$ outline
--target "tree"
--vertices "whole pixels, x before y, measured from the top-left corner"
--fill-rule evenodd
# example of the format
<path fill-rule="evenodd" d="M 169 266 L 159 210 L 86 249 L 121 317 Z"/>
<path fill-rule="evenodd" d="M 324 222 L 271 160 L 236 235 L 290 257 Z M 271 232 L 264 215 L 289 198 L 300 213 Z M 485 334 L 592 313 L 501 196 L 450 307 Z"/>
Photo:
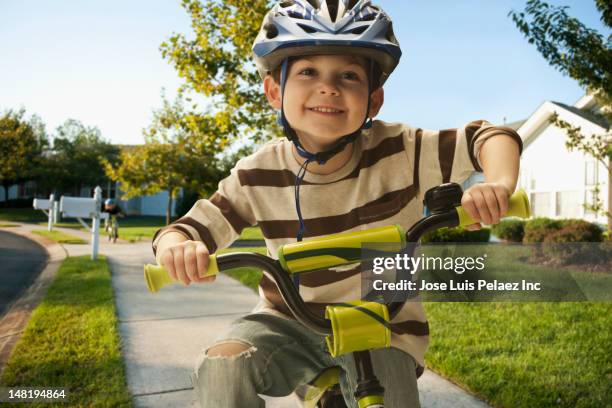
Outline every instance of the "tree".
<path fill-rule="evenodd" d="M 164 98 L 164 107 L 155 113 L 152 123 L 145 131 L 145 144 L 129 150 L 125 149 L 121 152 L 118 165 L 114 166 L 110 162 L 105 163 L 106 174 L 112 179 L 121 183 L 121 189 L 124 193 L 124 198 L 155 194 L 161 191 L 168 191 L 168 198 L 165 223 L 170 223 L 172 205 L 182 187 L 204 196 L 214 191 L 225 170 L 225 166 L 220 166 L 216 155 L 227 143 L 226 139 L 220 139 L 209 133 L 208 129 L 215 119 L 207 115 L 194 114 L 185 110 L 183 98 L 179 97 L 172 105 Z"/>
<path fill-rule="evenodd" d="M 275 123 L 275 118 L 261 90 L 261 81 L 251 57 L 251 47 L 260 27 L 261 22 L 270 5 L 267 0 L 255 0 L 247 2 L 236 0 L 229 0 L 221 2 L 217 0 L 182 0 L 182 6 L 190 15 L 195 35 L 193 39 L 188 39 L 182 34 L 174 34 L 161 45 L 162 54 L 175 68 L 185 82 L 180 91 L 193 91 L 212 99 L 211 127 L 207 130 L 213 137 L 222 138 L 232 141 L 246 134 L 251 136 L 253 141 L 260 141 L 274 135 L 280 135 L 280 130 Z"/>
<path fill-rule="evenodd" d="M 534 44 L 547 61 L 564 74 L 568 75 L 593 94 L 602 110 L 598 113 L 605 118 L 608 124 L 612 123 L 612 34 L 605 40 L 603 35 L 587 27 L 578 20 L 568 15 L 567 11 L 568 7 L 558 7 L 552 6 L 541 0 L 529 0 L 523 13 L 512 10 L 509 14 L 518 28 L 528 39 L 529 43 Z M 608 216 L 608 228 L 612 230 L 612 215 L 610 211 L 612 207 L 612 134 L 609 129 L 604 135 L 585 135 L 579 127 L 575 127 L 554 115 L 551 122 L 565 130 L 567 135 L 566 144 L 569 150 L 577 150 L 593 157 L 600 163 L 604 164 L 608 172 L 608 210 L 604 208 L 599 197 L 599 184 L 594 189 L 595 202 L 584 205 L 588 209 Z M 596 5 L 601 14 L 601 20 L 608 27 L 612 27 L 612 3 L 605 0 L 596 0 Z"/>
<path fill-rule="evenodd" d="M 90 126 L 86 126 L 77 120 L 69 119 L 57 128 L 54 136 L 52 149 L 46 160 L 46 179 L 41 181 L 41 185 L 50 190 L 61 191 L 69 191 L 75 188 L 78 195 L 82 187 L 87 186 L 91 187 L 105 183 L 107 179 L 102 161 L 116 162 L 119 153 L 117 147 L 104 140 L 98 128 Z"/>
<path fill-rule="evenodd" d="M 0 117 L 0 181 L 4 189 L 5 197 L 5 205 L 8 206 L 8 189 L 11 185 L 36 178 L 39 173 L 43 150 L 47 144 L 46 135 L 44 131 L 44 126 L 38 117 L 34 117 L 30 123 L 24 119 L 25 111 L 22 109 L 18 111 L 9 110 Z"/>

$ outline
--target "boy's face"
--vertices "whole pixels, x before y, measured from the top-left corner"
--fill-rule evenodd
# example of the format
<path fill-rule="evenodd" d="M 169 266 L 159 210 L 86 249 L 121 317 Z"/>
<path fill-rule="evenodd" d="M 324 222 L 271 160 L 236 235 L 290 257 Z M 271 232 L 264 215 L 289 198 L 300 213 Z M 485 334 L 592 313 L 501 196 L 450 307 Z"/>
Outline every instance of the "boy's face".
<path fill-rule="evenodd" d="M 318 55 L 296 59 L 290 66 L 284 95 L 285 101 L 284 105 L 285 115 L 291 126 L 296 132 L 305 148 L 318 151 L 331 147 L 339 137 L 352 133 L 361 126 L 366 116 L 368 96 L 368 75 L 365 59 L 341 55 Z M 280 86 L 269 75 L 264 82 L 265 91 L 269 101 L 274 108 L 281 109 Z M 382 87 L 373 92 L 369 116 L 374 118 L 382 105 L 384 98 Z"/>

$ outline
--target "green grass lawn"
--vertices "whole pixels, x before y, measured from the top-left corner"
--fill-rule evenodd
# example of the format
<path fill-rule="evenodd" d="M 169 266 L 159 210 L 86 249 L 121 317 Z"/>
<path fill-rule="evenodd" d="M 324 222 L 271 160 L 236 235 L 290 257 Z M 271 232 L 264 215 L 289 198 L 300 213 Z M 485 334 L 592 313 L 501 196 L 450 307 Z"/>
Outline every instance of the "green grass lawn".
<path fill-rule="evenodd" d="M 0 228 L 6 228 L 17 227 L 18 225 L 19 224 L 4 223 L 0 223 Z"/>
<path fill-rule="evenodd" d="M 33 233 L 46 237 L 55 241 L 59 243 L 72 244 L 86 244 L 89 242 L 73 235 L 59 231 L 55 230 L 51 231 L 43 230 L 34 230 Z"/>
<path fill-rule="evenodd" d="M 42 211 L 31 208 L 0 208 L 0 221 L 11 221 L 16 222 L 35 223 L 44 222 L 48 219 Z"/>
<path fill-rule="evenodd" d="M 155 216 L 128 216 L 119 219 L 119 238 L 131 242 L 136 242 L 142 240 L 150 240 L 158 229 L 165 225 L 165 217 Z M 0 221 L 7 221 L 31 223 L 35 223 L 41 225 L 47 225 L 47 218 L 42 211 L 25 208 L 23 209 L 0 209 Z M 264 238 L 259 227 L 246 227 L 238 239 L 249 240 L 259 240 Z M 56 224 L 57 227 L 72 228 L 85 230 L 79 222 L 75 219 L 64 218 L 60 222 Z"/>
<path fill-rule="evenodd" d="M 425 303 L 430 326 L 430 348 L 426 355 L 426 362 L 429 367 L 490 402 L 494 407 L 610 407 L 612 399 L 612 303 L 599 302 L 517 303 L 440 303 Z"/>
<path fill-rule="evenodd" d="M 142 240 L 150 240 L 158 229 L 165 225 L 165 218 L 161 217 L 139 217 L 131 216 L 119 220 L 120 225 L 119 232 L 119 238 L 132 242 L 136 242 Z M 263 236 L 259 227 L 247 227 L 242 232 L 238 240 L 263 240 Z"/>
<path fill-rule="evenodd" d="M 264 238 L 260 228 L 258 227 L 246 227 L 242 232 L 239 238 L 237 239 L 242 240 L 263 240 Z"/>
<path fill-rule="evenodd" d="M 242 267 L 244 268 L 238 268 L 222 272 L 237 280 L 250 288 L 257 293 L 257 288 L 262 276 L 261 270 L 256 268 Z M 238 252 L 255 252 L 266 255 L 267 251 L 266 247 L 260 247 L 252 248 L 246 247 L 244 248 L 229 248 L 218 251 L 218 254 Z"/>
<path fill-rule="evenodd" d="M 23 335 L 15 347 L 0 380 L 1 386 L 29 386 L 33 387 L 48 386 L 68 388 L 70 394 L 68 404 L 30 403 L 26 407 L 71 406 L 87 407 L 98 406 L 132 406 L 127 387 L 122 357 L 110 274 L 104 257 L 94 262 L 86 257 L 67 258 L 61 267 L 44 300 L 34 311 Z"/>

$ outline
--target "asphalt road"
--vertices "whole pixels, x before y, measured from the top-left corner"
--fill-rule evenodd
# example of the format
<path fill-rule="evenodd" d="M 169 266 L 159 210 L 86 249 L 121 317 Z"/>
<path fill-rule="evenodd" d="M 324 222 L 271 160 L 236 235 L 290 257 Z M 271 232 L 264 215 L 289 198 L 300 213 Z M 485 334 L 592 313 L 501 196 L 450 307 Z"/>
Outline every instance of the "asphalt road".
<path fill-rule="evenodd" d="M 4 231 L 0 231 L 0 317 L 4 315 L 10 306 L 28 287 L 35 279 L 47 263 L 48 255 L 44 248 L 36 242 L 27 239 L 19 235 Z"/>

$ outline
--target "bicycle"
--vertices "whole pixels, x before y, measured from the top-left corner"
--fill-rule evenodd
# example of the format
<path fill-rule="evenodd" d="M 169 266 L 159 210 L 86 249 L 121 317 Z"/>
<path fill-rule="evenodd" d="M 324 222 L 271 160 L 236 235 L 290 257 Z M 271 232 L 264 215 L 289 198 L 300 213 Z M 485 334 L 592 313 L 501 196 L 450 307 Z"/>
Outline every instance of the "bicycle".
<path fill-rule="evenodd" d="M 363 231 L 334 234 L 314 240 L 287 244 L 280 248 L 278 260 L 256 253 L 234 253 L 219 255 L 210 255 L 208 272 L 204 276 L 211 276 L 223 271 L 241 267 L 256 267 L 268 271 L 273 277 L 288 308 L 298 321 L 315 332 L 326 336 L 327 349 L 333 357 L 347 353 L 352 353 L 357 371 L 357 386 L 354 393 L 360 408 L 384 408 L 384 390 L 375 375 L 369 350 L 390 346 L 390 323 L 407 300 L 383 303 L 359 300 L 342 304 L 327 305 L 324 319 L 316 315 L 308 309 L 293 282 L 293 274 L 363 261 L 361 248 L 367 243 L 390 243 L 394 252 L 407 248 L 407 243 L 417 243 L 426 232 L 446 227 L 464 226 L 475 223 L 460 205 L 462 193 L 460 185 L 449 183 L 428 190 L 425 197 L 426 215 L 406 232 L 398 225 L 374 228 Z M 323 408 L 346 407 L 339 386 L 339 367 L 333 367 L 324 371 L 309 384 L 309 390 L 303 397 L 304 406 L 308 408 Z M 154 293 L 166 285 L 175 283 L 162 266 L 145 264 L 144 274 L 148 289 Z M 507 216 L 530 217 L 529 201 L 524 191 L 520 190 L 510 197 Z M 412 257 L 415 244 L 406 249 Z M 361 337 L 353 336 L 357 329 Z"/>
<path fill-rule="evenodd" d="M 111 214 L 110 214 L 105 226 L 105 229 L 108 236 L 108 241 L 111 241 L 115 244 L 118 237 L 118 228 L 119 228 L 118 224 L 117 215 Z"/>

